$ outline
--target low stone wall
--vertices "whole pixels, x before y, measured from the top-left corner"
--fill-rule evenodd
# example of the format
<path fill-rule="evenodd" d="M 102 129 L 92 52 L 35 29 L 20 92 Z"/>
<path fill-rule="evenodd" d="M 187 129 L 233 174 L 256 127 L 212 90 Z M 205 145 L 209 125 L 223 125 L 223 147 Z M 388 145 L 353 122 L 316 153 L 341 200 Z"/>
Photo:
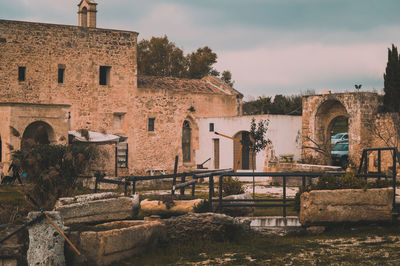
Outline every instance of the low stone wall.
<path fill-rule="evenodd" d="M 391 221 L 392 217 L 391 213 L 394 193 L 392 188 L 381 188 L 379 189 L 369 189 L 365 190 L 361 189 L 320 190 L 315 190 L 310 192 L 306 192 L 301 195 L 300 204 L 300 223 L 305 226 L 317 224 L 324 224 L 346 222 L 358 222 Z"/>
<path fill-rule="evenodd" d="M 117 220 L 128 219 L 133 218 L 139 207 L 139 197 L 137 194 L 130 197 L 123 197 L 117 194 L 110 192 L 112 193 L 100 193 L 77 196 L 72 198 L 60 198 L 55 206 L 55 210 L 60 212 L 60 214 L 66 225 L 78 223 L 94 223 Z"/>
<path fill-rule="evenodd" d="M 84 227 L 80 228 L 81 231 L 73 231 L 69 233 L 70 240 L 76 244 L 78 249 L 82 255 L 78 257 L 68 246 L 66 249 L 66 256 L 69 265 L 107 265 L 113 262 L 132 256 L 152 247 L 157 244 L 159 240 L 165 238 L 165 226 L 161 223 L 157 221 L 117 221 L 97 225 L 86 228 Z"/>

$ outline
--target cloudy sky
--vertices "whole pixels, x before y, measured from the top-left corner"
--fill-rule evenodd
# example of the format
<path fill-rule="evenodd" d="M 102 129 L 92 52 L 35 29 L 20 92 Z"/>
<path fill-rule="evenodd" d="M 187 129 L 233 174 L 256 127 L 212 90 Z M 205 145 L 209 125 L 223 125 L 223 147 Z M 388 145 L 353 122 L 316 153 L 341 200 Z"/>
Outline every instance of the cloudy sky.
<path fill-rule="evenodd" d="M 98 0 L 98 27 L 138 31 L 140 39 L 166 35 L 187 53 L 206 45 L 210 47 L 218 54 L 218 62 L 215 67 L 220 71 L 227 69 L 231 70 L 236 88 L 248 97 L 281 94 L 297 94 L 312 90 L 318 93 L 322 90 L 343 91 L 354 91 L 354 84 L 363 84 L 362 90 L 381 90 L 383 86 L 383 76 L 387 59 L 387 49 L 392 43 L 396 45 L 400 44 L 400 0 L 172 0 L 168 1 L 156 0 Z M 77 25 L 77 0 L 0 0 L 0 19 L 22 20 Z"/>

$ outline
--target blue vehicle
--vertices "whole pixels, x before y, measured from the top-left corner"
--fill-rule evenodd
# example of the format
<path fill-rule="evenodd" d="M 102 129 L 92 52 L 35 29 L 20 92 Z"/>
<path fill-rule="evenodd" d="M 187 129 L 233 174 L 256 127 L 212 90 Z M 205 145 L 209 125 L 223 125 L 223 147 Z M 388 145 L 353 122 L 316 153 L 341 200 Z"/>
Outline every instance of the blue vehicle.
<path fill-rule="evenodd" d="M 332 148 L 331 152 L 332 164 L 341 166 L 344 169 L 346 169 L 348 164 L 348 157 L 349 145 L 347 141 L 337 142 L 336 145 Z"/>

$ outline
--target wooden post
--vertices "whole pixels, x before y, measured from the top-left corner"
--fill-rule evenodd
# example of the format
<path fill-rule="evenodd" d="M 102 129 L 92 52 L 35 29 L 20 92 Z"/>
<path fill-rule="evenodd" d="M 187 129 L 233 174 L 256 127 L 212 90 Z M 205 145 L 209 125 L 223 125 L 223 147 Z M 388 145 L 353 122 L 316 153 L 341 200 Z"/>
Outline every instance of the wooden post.
<path fill-rule="evenodd" d="M 176 176 L 178 168 L 178 163 L 179 157 L 177 154 L 175 157 L 174 172 L 174 174 L 172 188 L 171 195 L 173 196 L 175 194 L 174 187 L 176 184 Z"/>

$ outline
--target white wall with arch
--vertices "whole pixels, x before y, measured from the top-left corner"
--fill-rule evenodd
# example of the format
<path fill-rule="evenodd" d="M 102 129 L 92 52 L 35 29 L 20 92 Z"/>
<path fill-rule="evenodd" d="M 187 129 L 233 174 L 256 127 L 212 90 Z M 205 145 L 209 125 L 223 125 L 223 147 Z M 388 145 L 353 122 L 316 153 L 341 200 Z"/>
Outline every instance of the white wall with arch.
<path fill-rule="evenodd" d="M 255 118 L 257 123 L 260 119 L 269 120 L 269 127 L 266 135 L 272 142 L 271 146 L 265 150 L 257 154 L 255 161 L 256 171 L 264 171 L 266 155 L 269 159 L 272 155 L 278 157 L 284 154 L 293 154 L 296 161 L 301 158 L 301 140 L 302 116 L 274 115 L 255 115 L 253 116 L 240 116 L 230 117 L 208 118 L 200 118 L 196 120 L 199 128 L 199 146 L 196 152 L 196 164 L 200 164 L 210 158 L 212 158 L 203 166 L 209 169 L 215 169 L 215 143 L 219 143 L 219 165 L 218 169 L 233 168 L 234 154 L 234 145 L 233 140 L 214 134 L 217 132 L 232 137 L 240 131 L 250 131 L 251 119 Z M 212 126 L 209 125 L 213 123 L 213 131 L 210 131 Z M 213 141 L 218 138 L 218 141 Z"/>

